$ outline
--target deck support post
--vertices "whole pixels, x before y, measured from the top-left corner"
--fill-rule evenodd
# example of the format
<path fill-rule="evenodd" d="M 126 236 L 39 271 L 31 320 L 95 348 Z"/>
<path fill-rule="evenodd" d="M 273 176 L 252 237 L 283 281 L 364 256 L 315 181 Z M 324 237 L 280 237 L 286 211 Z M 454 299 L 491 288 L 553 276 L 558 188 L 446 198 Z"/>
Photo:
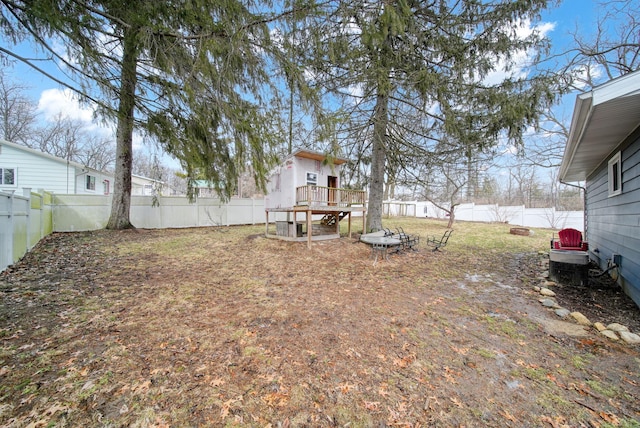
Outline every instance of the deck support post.
<path fill-rule="evenodd" d="M 307 209 L 306 213 L 307 231 L 307 243 L 308 249 L 311 249 L 312 239 L 312 211 Z"/>

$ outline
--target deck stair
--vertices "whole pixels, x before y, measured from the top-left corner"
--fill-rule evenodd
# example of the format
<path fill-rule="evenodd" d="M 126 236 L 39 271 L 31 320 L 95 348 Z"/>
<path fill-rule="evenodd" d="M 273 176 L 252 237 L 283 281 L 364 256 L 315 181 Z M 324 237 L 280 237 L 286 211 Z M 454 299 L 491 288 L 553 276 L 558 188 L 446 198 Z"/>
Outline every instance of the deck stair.
<path fill-rule="evenodd" d="M 331 213 L 325 214 L 323 218 L 321 220 L 321 224 L 329 226 L 335 225 L 337 221 L 338 222 L 340 221 L 349 213 L 345 212 L 341 212 L 337 215 L 333 213 Z"/>

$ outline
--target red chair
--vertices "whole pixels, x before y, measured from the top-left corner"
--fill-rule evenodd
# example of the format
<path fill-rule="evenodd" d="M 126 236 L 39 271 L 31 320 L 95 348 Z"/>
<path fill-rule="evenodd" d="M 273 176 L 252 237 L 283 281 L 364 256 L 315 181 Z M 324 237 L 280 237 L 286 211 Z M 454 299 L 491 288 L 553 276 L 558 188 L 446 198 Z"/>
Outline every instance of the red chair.
<path fill-rule="evenodd" d="M 561 229 L 558 233 L 559 240 L 553 239 L 552 242 L 552 248 L 561 250 L 588 251 L 588 242 L 582 240 L 582 233 L 576 229 L 570 228 L 565 229 Z"/>

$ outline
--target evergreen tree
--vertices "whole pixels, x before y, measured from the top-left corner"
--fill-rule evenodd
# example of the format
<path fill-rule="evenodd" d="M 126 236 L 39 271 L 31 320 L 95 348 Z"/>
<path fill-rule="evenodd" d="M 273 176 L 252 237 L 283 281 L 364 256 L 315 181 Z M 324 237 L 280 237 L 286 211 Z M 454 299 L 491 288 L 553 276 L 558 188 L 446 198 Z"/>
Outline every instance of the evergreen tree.
<path fill-rule="evenodd" d="M 529 20 L 534 20 L 547 4 L 546 0 L 529 0 L 484 2 L 472 0 L 453 1 L 439 0 L 426 1 L 398 0 L 379 2 L 351 0 L 346 2 L 327 2 L 325 8 L 325 17 L 317 23 L 320 37 L 313 58 L 318 81 L 323 83 L 341 103 L 341 107 L 350 120 L 343 129 L 344 146 L 352 144 L 369 152 L 370 160 L 368 224 L 373 230 L 381 228 L 382 202 L 386 173 L 393 167 L 391 177 L 398 176 L 397 170 L 417 163 L 415 158 L 428 158 L 430 152 L 445 138 L 478 151 L 496 144 L 499 137 L 503 136 L 516 143 L 521 143 L 523 129 L 536 123 L 541 106 L 551 103 L 556 95 L 553 78 L 540 71 L 524 76 L 513 73 L 497 82 L 489 82 L 488 75 L 499 68 L 513 66 L 515 54 L 532 50 L 544 51 L 547 42 L 537 31 L 523 37 L 517 33 Z"/>
<path fill-rule="evenodd" d="M 262 2 L 187 0 L 164 1 L 150 0 L 2 0 L 0 11 L 1 30 L 6 38 L 15 42 L 26 39 L 37 42 L 45 56 L 59 62 L 70 80 L 56 80 L 80 94 L 84 100 L 96 103 L 103 118 L 115 120 L 117 141 L 113 205 L 107 228 L 119 229 L 132 227 L 129 217 L 132 159 L 132 136 L 135 128 L 156 138 L 167 152 L 179 159 L 189 176 L 196 170 L 213 183 L 222 197 L 228 197 L 244 167 L 249 163 L 258 184 L 263 188 L 270 161 L 269 147 L 273 142 L 273 134 L 268 124 L 273 122 L 265 108 L 270 97 L 277 98 L 277 88 L 273 85 L 268 68 L 283 58 L 274 55 L 274 62 L 267 62 L 266 57 L 276 51 L 271 43 L 268 23 L 280 16 L 270 12 L 268 1 Z M 21 57 L 3 47 L 0 54 L 21 60 L 51 77 L 32 60 Z M 49 42 L 53 37 L 66 47 L 65 53 L 57 52 Z"/>

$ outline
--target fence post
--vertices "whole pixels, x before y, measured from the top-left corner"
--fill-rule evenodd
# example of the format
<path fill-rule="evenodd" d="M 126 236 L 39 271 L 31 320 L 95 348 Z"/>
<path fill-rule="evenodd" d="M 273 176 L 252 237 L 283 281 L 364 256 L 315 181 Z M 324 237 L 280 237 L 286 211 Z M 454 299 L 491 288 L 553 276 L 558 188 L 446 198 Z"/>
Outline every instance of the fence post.
<path fill-rule="evenodd" d="M 26 188 L 26 186 L 23 190 L 23 195 L 28 198 L 26 205 L 26 250 L 28 251 L 32 248 L 31 243 L 31 188 Z"/>
<path fill-rule="evenodd" d="M 44 218 L 45 214 L 44 203 L 45 202 L 44 191 L 43 189 L 38 189 L 37 191 L 40 201 L 40 210 L 39 235 L 39 239 L 43 239 L 45 231 L 44 226 Z"/>
<path fill-rule="evenodd" d="M 15 190 L 9 190 L 7 191 L 10 195 L 9 200 L 9 204 L 7 214 L 8 218 L 7 227 L 7 236 L 5 248 L 6 259 L 3 264 L 5 267 L 13 264 L 13 253 L 14 231 L 14 217 L 15 205 L 14 194 Z"/>

